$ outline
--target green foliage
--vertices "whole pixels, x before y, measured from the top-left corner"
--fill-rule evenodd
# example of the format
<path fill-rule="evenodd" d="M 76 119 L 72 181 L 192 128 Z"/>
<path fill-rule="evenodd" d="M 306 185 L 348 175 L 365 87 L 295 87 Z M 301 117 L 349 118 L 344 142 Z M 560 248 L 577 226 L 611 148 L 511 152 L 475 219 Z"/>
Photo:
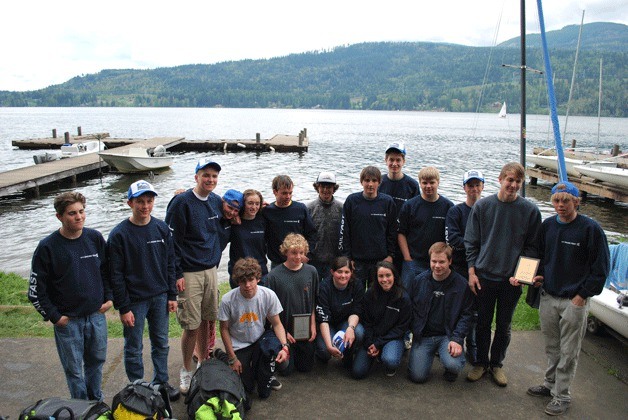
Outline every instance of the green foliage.
<path fill-rule="evenodd" d="M 355 109 L 364 110 L 426 110 L 475 112 L 480 102 L 480 111 L 497 113 L 503 101 L 508 103 L 510 112 L 518 113 L 520 104 L 519 71 L 500 66 L 519 63 L 519 46 L 510 41 L 495 49 L 426 42 L 367 43 L 338 47 L 328 51 L 315 51 L 270 59 L 233 61 L 207 65 L 198 64 L 148 70 L 104 70 L 98 73 L 75 77 L 66 83 L 31 92 L 0 92 L 0 106 L 79 106 L 297 108 Z M 600 23 L 586 29 L 587 41 L 580 52 L 574 97 L 570 110 L 570 115 L 598 115 L 599 58 L 604 58 L 603 116 L 628 117 L 628 90 L 626 86 L 626 72 L 628 29 L 626 25 Z M 552 33 L 550 48 L 559 113 L 565 113 L 572 72 L 577 36 L 570 27 Z M 546 113 L 548 108 L 546 86 L 542 75 L 528 73 L 528 113 Z M 532 68 L 543 69 L 542 55 L 537 42 L 528 42 L 527 65 Z M 492 65 L 485 69 L 492 53 Z M 487 83 L 482 90 L 485 73 Z"/>
<path fill-rule="evenodd" d="M 521 297 L 520 298 L 517 307 L 513 316 L 512 325 L 512 330 L 536 330 L 540 329 L 540 323 L 538 309 L 531 308 L 525 301 L 526 290 L 526 286 Z"/>
<path fill-rule="evenodd" d="M 0 272 L 0 305 L 30 305 L 27 295 L 28 285 L 28 281 L 19 275 L 12 273 L 6 273 Z"/>

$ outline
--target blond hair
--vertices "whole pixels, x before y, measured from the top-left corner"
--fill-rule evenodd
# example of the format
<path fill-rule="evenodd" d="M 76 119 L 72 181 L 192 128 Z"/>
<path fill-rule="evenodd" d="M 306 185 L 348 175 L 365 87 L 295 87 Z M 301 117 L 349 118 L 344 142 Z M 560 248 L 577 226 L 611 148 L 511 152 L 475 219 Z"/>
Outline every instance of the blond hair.
<path fill-rule="evenodd" d="M 429 166 L 430 167 L 425 167 L 420 170 L 418 174 L 419 181 L 424 180 L 428 181 L 429 180 L 433 180 L 440 181 L 440 174 L 437 168 Z"/>
<path fill-rule="evenodd" d="M 290 249 L 302 249 L 306 255 L 309 251 L 309 246 L 307 240 L 302 235 L 295 233 L 289 233 L 284 239 L 279 249 L 282 255 L 286 255 Z"/>

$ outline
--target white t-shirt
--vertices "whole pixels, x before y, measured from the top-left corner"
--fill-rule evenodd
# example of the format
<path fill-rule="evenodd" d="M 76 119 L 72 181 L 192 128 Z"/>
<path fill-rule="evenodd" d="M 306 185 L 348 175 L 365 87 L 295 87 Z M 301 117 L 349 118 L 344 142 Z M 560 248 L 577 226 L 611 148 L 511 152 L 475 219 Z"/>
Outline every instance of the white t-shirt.
<path fill-rule="evenodd" d="M 233 289 L 224 295 L 220 304 L 218 317 L 219 321 L 229 321 L 229 331 L 234 351 L 247 347 L 254 343 L 261 337 L 264 332 L 264 327 L 267 317 L 277 315 L 284 310 L 275 292 L 263 286 L 258 286 L 255 296 L 250 299 L 245 298 L 241 293 L 239 288 Z"/>

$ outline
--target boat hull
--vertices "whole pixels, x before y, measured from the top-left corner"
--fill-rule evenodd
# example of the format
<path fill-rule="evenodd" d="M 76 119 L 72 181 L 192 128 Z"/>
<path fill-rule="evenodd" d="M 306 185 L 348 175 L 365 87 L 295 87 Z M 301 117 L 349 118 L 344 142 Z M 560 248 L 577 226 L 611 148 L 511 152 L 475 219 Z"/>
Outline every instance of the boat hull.
<path fill-rule="evenodd" d="M 549 155 L 527 154 L 525 159 L 529 162 L 539 166 L 548 168 L 553 170 L 557 172 L 558 168 L 557 156 L 553 155 Z M 580 174 L 576 168 L 579 165 L 583 165 L 587 163 L 585 160 L 569 158 L 565 157 L 565 161 L 566 171 L 568 175 L 575 176 L 580 176 Z"/>
<path fill-rule="evenodd" d="M 583 175 L 593 178 L 597 180 L 614 184 L 624 188 L 628 188 L 628 170 L 622 168 L 612 167 L 608 167 L 601 165 L 584 165 L 580 166 L 576 166 L 576 170 Z"/>
<path fill-rule="evenodd" d="M 156 171 L 161 170 L 165 170 L 173 164 L 173 158 L 168 156 L 164 157 L 145 157 L 131 156 L 119 154 L 107 153 L 100 153 L 100 155 L 105 162 L 121 173 L 132 173 Z"/>
<path fill-rule="evenodd" d="M 628 307 L 619 308 L 619 305 L 617 301 L 618 293 L 608 288 L 604 288 L 601 294 L 590 298 L 590 314 L 596 318 L 603 324 L 611 328 L 625 338 L 628 338 Z"/>

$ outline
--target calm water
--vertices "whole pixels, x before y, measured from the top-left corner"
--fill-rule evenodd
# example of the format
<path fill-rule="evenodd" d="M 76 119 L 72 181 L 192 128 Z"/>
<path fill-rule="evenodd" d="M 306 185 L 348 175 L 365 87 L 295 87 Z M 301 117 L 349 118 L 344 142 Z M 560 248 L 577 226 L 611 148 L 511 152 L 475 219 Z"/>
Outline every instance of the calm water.
<path fill-rule="evenodd" d="M 341 185 L 336 197 L 343 199 L 350 193 L 360 190 L 359 172 L 365 166 L 373 163 L 385 171 L 383 156 L 386 145 L 393 141 L 405 141 L 408 152 L 405 172 L 415 177 L 421 166 L 434 165 L 441 171 L 440 192 L 455 202 L 464 200 L 461 178 L 464 171 L 473 167 L 484 171 L 486 179 L 485 193 L 495 193 L 498 187 L 497 176 L 504 162 L 519 160 L 519 118 L 516 114 L 502 120 L 491 114 L 305 110 L 219 109 L 90 108 L 0 108 L 0 171 L 31 165 L 34 151 L 13 150 L 11 140 L 49 136 L 54 127 L 60 135 L 66 131 L 76 134 L 76 127 L 81 126 L 84 133 L 109 132 L 112 137 L 149 138 L 159 136 L 184 136 L 188 139 L 252 139 L 258 131 L 264 139 L 279 134 L 295 134 L 307 127 L 310 140 L 310 151 L 302 154 L 252 153 L 210 153 L 223 167 L 216 192 L 220 194 L 229 188 L 260 190 L 267 200 L 272 201 L 271 180 L 277 174 L 288 173 L 295 182 L 294 199 L 308 201 L 317 196 L 311 185 L 321 170 L 334 170 Z M 33 250 L 40 239 L 59 226 L 51 205 L 57 190 L 37 199 L 14 198 L 0 200 L 0 250 L 0 270 L 27 275 Z M 142 176 L 105 174 L 102 178 L 83 182 L 76 188 L 87 196 L 87 226 L 99 229 L 106 237 L 112 228 L 129 214 L 125 196 L 129 184 Z M 577 138 L 579 146 L 599 147 L 607 151 L 614 143 L 627 150 L 628 119 L 602 119 L 599 145 L 597 138 L 597 118 L 570 117 L 568 139 Z M 154 215 L 163 219 L 167 202 L 175 189 L 193 186 L 193 170 L 199 153 L 185 153 L 176 156 L 172 169 L 155 177 L 152 182 L 161 194 L 156 203 Z M 628 235 L 628 206 L 592 199 L 583 204 L 581 211 L 599 221 L 610 236 Z M 549 135 L 548 116 L 528 116 L 528 151 L 537 146 L 550 146 L 553 141 Z M 539 205 L 544 217 L 551 214 L 548 186 L 528 187 L 526 195 Z"/>

